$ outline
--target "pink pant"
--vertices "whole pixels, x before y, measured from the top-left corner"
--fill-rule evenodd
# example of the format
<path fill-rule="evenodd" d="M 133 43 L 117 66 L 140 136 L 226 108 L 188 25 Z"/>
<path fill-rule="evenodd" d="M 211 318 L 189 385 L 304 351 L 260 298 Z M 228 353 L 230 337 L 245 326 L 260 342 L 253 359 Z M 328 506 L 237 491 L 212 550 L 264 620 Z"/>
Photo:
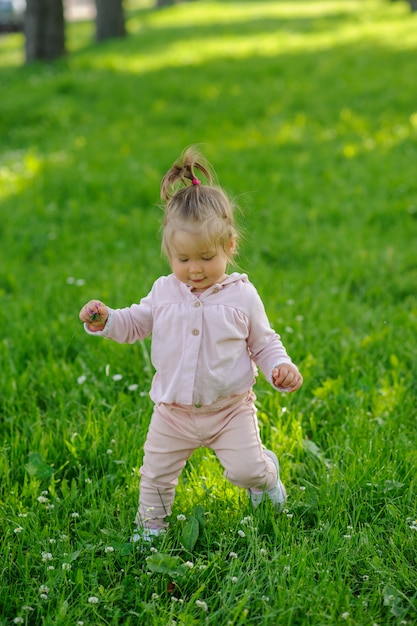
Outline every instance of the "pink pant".
<path fill-rule="evenodd" d="M 167 526 L 164 518 L 170 514 L 178 478 L 188 459 L 194 450 L 202 446 L 213 449 L 224 469 L 224 476 L 235 485 L 248 489 L 267 490 L 273 487 L 277 478 L 276 467 L 264 453 L 260 436 L 254 401 L 256 396 L 251 392 L 219 400 L 210 406 L 200 405 L 195 406 L 159 404 L 155 406 L 144 449 L 145 453 L 141 473 L 139 505 L 136 521 L 137 525 L 152 528 L 161 528 Z"/>

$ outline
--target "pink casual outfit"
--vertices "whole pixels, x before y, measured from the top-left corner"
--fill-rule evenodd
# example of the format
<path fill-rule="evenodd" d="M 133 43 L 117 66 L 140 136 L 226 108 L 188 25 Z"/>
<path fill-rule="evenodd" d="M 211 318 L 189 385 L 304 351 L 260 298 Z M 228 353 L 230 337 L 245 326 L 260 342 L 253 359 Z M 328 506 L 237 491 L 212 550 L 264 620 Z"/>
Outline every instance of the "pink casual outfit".
<path fill-rule="evenodd" d="M 196 448 L 203 446 L 213 449 L 224 468 L 226 478 L 238 486 L 259 491 L 271 489 L 277 481 L 277 468 L 265 452 L 260 438 L 252 387 L 259 367 L 272 385 L 271 372 L 278 365 L 291 362 L 279 337 L 271 328 L 259 295 L 245 274 L 233 273 L 220 284 L 216 284 L 196 296 L 188 285 L 179 281 L 173 274 L 159 278 L 154 284 L 150 293 L 138 303 L 123 309 L 111 310 L 104 331 L 88 333 L 107 337 L 121 343 L 133 343 L 152 334 L 151 358 L 156 371 L 152 384 L 150 395 L 155 405 L 145 445 L 137 523 L 148 528 L 161 528 L 166 525 L 164 518 L 170 514 L 178 478 L 187 460 Z"/>

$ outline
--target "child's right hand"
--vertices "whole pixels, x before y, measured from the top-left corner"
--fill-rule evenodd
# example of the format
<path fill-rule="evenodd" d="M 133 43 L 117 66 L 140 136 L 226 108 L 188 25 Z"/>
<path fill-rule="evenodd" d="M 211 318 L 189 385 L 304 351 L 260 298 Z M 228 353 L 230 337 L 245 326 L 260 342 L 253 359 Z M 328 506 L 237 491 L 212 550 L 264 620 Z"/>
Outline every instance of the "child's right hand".
<path fill-rule="evenodd" d="M 109 314 L 108 307 L 103 303 L 97 300 L 92 300 L 83 306 L 79 314 L 80 320 L 86 324 L 89 331 L 92 332 L 102 331 L 106 324 Z"/>

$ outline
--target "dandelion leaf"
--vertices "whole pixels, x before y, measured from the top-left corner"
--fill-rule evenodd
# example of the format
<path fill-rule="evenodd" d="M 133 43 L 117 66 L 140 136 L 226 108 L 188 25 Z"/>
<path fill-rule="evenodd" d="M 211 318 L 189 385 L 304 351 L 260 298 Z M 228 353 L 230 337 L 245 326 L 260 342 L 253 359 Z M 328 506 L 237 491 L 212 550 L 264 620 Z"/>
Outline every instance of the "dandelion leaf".
<path fill-rule="evenodd" d="M 199 535 L 200 527 L 199 519 L 194 515 L 190 517 L 190 518 L 184 527 L 181 538 L 181 542 L 185 549 L 191 552 L 193 549 L 197 541 Z"/>
<path fill-rule="evenodd" d="M 147 565 L 150 571 L 154 573 L 166 574 L 173 578 L 184 575 L 184 566 L 182 563 L 180 558 L 175 556 L 170 556 L 163 553 L 155 553 L 147 558 Z"/>
<path fill-rule="evenodd" d="M 47 480 L 53 475 L 54 471 L 52 467 L 45 463 L 41 454 L 37 453 L 33 453 L 29 455 L 29 460 L 25 467 L 26 471 L 31 475 L 41 480 Z"/>

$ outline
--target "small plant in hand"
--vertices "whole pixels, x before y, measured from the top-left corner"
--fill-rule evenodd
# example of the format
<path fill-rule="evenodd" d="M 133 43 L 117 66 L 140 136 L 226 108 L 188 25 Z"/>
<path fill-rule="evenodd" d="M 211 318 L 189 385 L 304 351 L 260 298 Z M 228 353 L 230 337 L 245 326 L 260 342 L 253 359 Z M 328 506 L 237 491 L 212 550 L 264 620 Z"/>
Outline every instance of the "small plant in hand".
<path fill-rule="evenodd" d="M 99 304 L 97 301 L 95 304 L 95 309 L 91 307 L 86 308 L 89 315 L 89 321 L 92 322 L 99 320 L 101 320 L 101 318 L 99 310 Z"/>

